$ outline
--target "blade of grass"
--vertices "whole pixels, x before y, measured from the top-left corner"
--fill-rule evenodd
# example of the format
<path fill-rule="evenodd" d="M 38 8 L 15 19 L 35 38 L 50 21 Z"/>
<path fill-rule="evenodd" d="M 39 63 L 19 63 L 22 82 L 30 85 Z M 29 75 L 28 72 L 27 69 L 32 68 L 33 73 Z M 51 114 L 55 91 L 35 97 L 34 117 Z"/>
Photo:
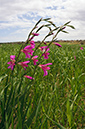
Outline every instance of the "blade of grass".
<path fill-rule="evenodd" d="M 52 122 L 57 125 L 60 129 L 66 129 L 66 128 L 59 124 L 55 121 L 50 118 L 49 117 L 48 115 L 44 113 L 44 114 L 46 117 L 47 118 Z"/>

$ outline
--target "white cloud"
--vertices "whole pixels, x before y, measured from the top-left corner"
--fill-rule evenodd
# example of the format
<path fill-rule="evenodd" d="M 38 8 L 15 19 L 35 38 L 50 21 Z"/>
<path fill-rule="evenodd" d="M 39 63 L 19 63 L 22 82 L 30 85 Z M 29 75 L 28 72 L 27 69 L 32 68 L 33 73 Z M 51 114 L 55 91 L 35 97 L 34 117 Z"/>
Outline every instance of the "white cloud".
<path fill-rule="evenodd" d="M 0 37 L 0 42 L 3 41 L 9 40 L 12 41 L 13 39 L 20 40 L 20 36 L 21 38 L 21 40 L 26 40 L 25 37 L 27 37 L 26 31 L 27 32 L 27 34 L 30 30 L 35 24 L 40 17 L 46 18 L 48 17 L 52 18 L 52 20 L 56 25 L 60 25 L 63 24 L 68 21 L 71 20 L 72 22 L 71 24 L 75 26 L 76 30 L 73 30 L 69 29 L 69 35 L 65 34 L 59 34 L 59 38 L 62 39 L 85 39 L 84 33 L 85 31 L 85 27 L 84 29 L 85 23 L 85 0 L 17 0 L 0 0 L 0 27 L 1 31 L 3 28 L 4 30 L 8 28 L 12 29 L 13 28 L 17 27 L 19 29 L 12 32 L 8 35 L 10 36 L 6 38 L 6 35 Z M 43 34 L 43 30 L 42 32 L 42 36 L 39 37 L 42 38 Z M 23 35 L 20 33 L 18 32 L 22 32 L 23 34 Z M 13 36 L 15 37 L 17 38 L 13 38 Z M 10 37 L 11 34 L 11 39 Z M 23 31 L 24 29 L 25 31 Z M 4 34 L 4 31 L 3 32 Z"/>

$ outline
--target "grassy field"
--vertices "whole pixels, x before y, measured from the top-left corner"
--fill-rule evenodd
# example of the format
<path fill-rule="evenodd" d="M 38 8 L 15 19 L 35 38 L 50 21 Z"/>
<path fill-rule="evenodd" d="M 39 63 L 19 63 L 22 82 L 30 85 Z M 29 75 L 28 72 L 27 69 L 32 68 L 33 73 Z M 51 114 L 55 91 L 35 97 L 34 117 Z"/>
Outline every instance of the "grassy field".
<path fill-rule="evenodd" d="M 20 49 L 21 44 L 1 44 L 0 47 L 0 94 L 0 101 L 2 105 L 0 108 L 0 120 L 2 129 L 35 129 L 65 129 L 63 128 L 70 129 L 84 129 L 85 127 L 85 45 L 63 43 L 59 43 L 63 46 L 61 48 L 57 47 L 59 46 L 51 45 L 49 52 L 50 54 L 48 59 L 44 60 L 43 64 L 49 63 L 49 62 L 53 64 L 49 67 L 51 68 L 48 72 L 48 76 L 43 77 L 43 70 L 38 67 L 34 76 L 35 80 L 29 80 L 26 78 L 22 78 L 22 74 L 24 73 L 24 69 L 20 66 L 17 66 L 14 71 L 13 78 L 12 86 L 11 87 L 10 79 L 12 74 L 11 70 L 7 68 L 8 66 L 7 62 L 10 61 L 10 55 L 18 55 L 19 47 Z M 29 63 L 27 68 L 28 72 L 28 75 L 32 76 L 34 69 L 32 62 Z M 40 50 L 36 51 L 35 55 L 41 55 Z M 24 54 L 20 54 L 20 59 L 25 58 Z M 83 50 L 79 49 L 83 46 Z M 8 85 L 5 84 L 9 81 Z M 13 92 L 13 95 L 9 94 Z M 3 103 L 4 100 L 4 105 Z"/>

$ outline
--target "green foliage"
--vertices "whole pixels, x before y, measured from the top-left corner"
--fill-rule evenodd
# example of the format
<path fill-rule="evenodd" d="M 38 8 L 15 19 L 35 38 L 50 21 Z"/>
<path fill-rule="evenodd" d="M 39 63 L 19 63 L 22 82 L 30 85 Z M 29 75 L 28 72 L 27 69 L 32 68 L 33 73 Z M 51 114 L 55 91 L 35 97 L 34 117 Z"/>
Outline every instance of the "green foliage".
<path fill-rule="evenodd" d="M 84 96 L 85 90 L 85 58 L 85 47 L 83 44 L 83 50 L 81 50 L 79 45 L 68 45 L 70 44 L 63 45 L 62 43 L 62 48 L 58 48 L 58 47 L 52 44 L 50 48 L 50 55 L 48 60 L 44 60 L 44 63 L 51 62 L 53 63 L 49 72 L 48 71 L 48 76 L 43 77 L 43 73 L 39 68 L 36 70 L 35 77 L 37 79 L 33 80 L 35 81 L 22 78 L 22 75 L 24 71 L 18 67 L 18 72 L 16 66 L 15 71 L 12 76 L 11 70 L 8 70 L 7 67 L 8 67 L 7 62 L 9 61 L 9 57 L 11 54 L 17 55 L 17 51 L 18 51 L 21 45 L 17 44 L 13 44 L 7 45 L 9 44 L 2 44 L 4 45 L 0 45 L 0 52 L 2 53 L 0 56 L 1 60 L 1 64 L 0 81 L 1 85 L 0 90 L 0 106 L 0 122 L 1 120 L 0 127 L 2 129 L 6 129 L 10 128 L 12 129 L 17 128 L 15 129 L 27 128 L 31 129 L 35 128 L 39 129 L 56 128 L 84 128 L 85 126 L 85 109 L 84 111 L 85 105 L 85 100 Z M 40 53 L 37 50 L 35 54 Z M 14 78 L 12 83 L 11 81 L 13 77 Z M 76 56 L 76 60 L 75 61 L 74 56 Z M 21 54 L 20 59 L 22 55 Z"/>

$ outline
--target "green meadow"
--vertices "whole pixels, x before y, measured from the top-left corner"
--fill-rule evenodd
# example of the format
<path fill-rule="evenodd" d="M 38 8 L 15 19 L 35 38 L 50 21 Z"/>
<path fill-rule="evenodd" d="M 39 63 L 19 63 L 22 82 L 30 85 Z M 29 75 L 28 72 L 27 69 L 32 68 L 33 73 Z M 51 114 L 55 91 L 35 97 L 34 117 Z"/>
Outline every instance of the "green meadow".
<path fill-rule="evenodd" d="M 34 70 L 36 70 L 34 76 L 34 80 L 30 80 L 26 78 L 22 77 L 22 75 L 25 71 L 21 66 L 17 65 L 14 70 L 14 74 L 12 75 L 12 70 L 7 68 L 9 65 L 6 63 L 10 61 L 10 55 L 18 55 L 18 52 L 21 46 L 21 44 L 0 44 L 0 129 L 85 129 L 85 45 L 64 43 L 59 43 L 63 46 L 61 48 L 52 44 L 50 47 L 49 53 L 50 53 L 49 57 L 46 61 L 44 58 L 43 64 L 51 63 L 53 64 L 49 66 L 51 70 L 48 70 L 48 74 L 47 76 L 43 76 L 43 70 L 38 67 L 35 69 L 35 66 L 31 63 L 34 63 L 32 62 L 29 63 L 27 69 L 27 75 L 28 75 L 32 76 L 34 71 Z M 36 55 L 41 55 L 40 51 L 38 49 L 35 54 Z M 25 55 L 21 53 L 20 57 L 20 61 L 23 57 L 24 60 Z M 83 46 L 83 50 L 79 49 Z"/>

